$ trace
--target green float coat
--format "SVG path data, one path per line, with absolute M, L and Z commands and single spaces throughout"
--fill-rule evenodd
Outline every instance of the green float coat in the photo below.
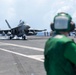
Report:
M 76 45 L 72 40 L 67 37 L 63 35 L 57 35 L 53 37 L 48 39 L 45 45 L 44 55 L 45 59 L 44 60 L 44 65 L 47 75 L 75 75 L 75 74 L 72 64 L 76 64 Z

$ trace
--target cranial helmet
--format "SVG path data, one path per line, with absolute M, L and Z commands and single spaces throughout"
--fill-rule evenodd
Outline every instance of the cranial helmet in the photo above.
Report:
M 75 27 L 75 24 L 72 20 L 71 16 L 68 14 L 64 12 L 61 12 L 57 14 L 54 18 L 54 23 L 50 23 L 52 24 L 50 26 L 53 31 L 73 31 Z

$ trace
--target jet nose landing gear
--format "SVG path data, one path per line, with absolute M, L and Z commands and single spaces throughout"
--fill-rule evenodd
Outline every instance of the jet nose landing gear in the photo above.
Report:
M 24 40 L 27 40 L 27 38 L 25 34 L 22 36 L 23 41 Z

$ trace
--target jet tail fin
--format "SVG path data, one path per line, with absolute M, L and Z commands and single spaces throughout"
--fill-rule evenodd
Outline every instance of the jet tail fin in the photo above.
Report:
M 6 19 L 5 20 L 5 21 L 10 29 L 11 29 L 11 27 Z

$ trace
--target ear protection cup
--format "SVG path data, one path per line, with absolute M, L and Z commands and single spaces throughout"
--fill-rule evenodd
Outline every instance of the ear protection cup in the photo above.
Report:
M 75 28 L 75 24 L 72 20 L 70 23 L 70 31 L 73 31 Z
M 53 32 L 54 30 L 54 23 L 52 23 L 51 22 L 50 27 L 52 30 Z
M 70 24 L 70 31 L 73 31 L 75 28 L 75 23 L 71 21 Z M 54 30 L 54 23 L 52 23 L 51 22 L 50 27 L 52 30 L 53 32 Z

